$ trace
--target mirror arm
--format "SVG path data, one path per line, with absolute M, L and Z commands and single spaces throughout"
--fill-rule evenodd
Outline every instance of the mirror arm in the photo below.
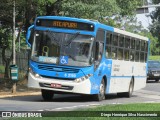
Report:
M 33 25 L 29 27 L 27 33 L 26 37 L 26 41 L 29 47 L 31 47 L 31 45 L 28 41 L 30 37 L 31 33 L 31 29 L 34 28 L 34 25 Z

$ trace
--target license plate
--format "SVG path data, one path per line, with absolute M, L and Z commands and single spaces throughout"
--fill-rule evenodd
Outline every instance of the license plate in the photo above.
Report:
M 54 88 L 61 88 L 63 86 L 61 84 L 51 83 L 51 87 Z
M 154 74 L 154 76 L 160 76 L 160 74 Z

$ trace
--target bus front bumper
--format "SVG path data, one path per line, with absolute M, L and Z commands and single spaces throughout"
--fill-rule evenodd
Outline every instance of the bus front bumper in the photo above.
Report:
M 69 80 L 57 79 L 52 78 L 36 77 L 30 72 L 29 71 L 28 80 L 28 87 L 42 89 L 51 90 L 59 92 L 75 93 L 82 94 L 90 94 L 91 92 L 91 83 L 89 79 L 87 79 L 81 82 L 78 82 L 78 83 L 73 80 Z

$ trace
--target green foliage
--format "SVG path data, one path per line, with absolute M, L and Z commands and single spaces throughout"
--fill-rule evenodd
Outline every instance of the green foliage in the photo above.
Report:
M 63 15 L 68 16 L 80 18 L 93 19 L 95 19 L 101 21 L 103 20 L 103 17 L 108 16 L 113 16 L 113 14 L 118 14 L 119 8 L 118 8 L 115 0 L 101 0 L 97 1 L 93 0 L 89 1 L 81 0 L 77 0 L 75 3 L 75 0 L 68 0 L 68 2 L 66 2 L 62 3 L 62 7 Z
M 145 31 L 143 31 L 139 34 L 147 37 L 150 39 L 150 55 L 160 55 L 160 50 L 158 44 L 158 38 L 153 36 L 152 33 L 144 30 Z
M 138 0 L 116 0 L 117 4 L 120 9 L 120 15 L 123 16 L 130 16 L 134 15 L 137 7 L 142 5 L 142 1 Z
M 160 55 L 158 56 L 149 56 L 149 60 L 156 60 L 160 61 Z
M 149 28 L 153 36 L 158 38 L 158 40 L 154 43 L 156 44 L 155 47 L 156 52 L 157 50 L 156 55 L 160 54 L 160 8 L 158 7 L 155 9 L 156 10 L 151 13 L 152 25 L 149 26 Z M 151 1 L 155 4 L 159 4 L 160 2 L 159 0 L 153 0 Z
M 4 27 L 0 27 L 0 46 L 1 48 L 5 47 L 11 49 L 11 44 L 12 36 L 10 28 Z

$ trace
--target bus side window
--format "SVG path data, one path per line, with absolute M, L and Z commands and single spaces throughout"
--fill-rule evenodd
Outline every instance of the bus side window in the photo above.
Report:
M 135 50 L 131 50 L 130 55 L 130 61 L 134 61 L 135 59 Z
M 140 62 L 144 62 L 145 56 L 144 52 L 140 52 Z
M 148 42 L 146 40 L 145 45 L 145 52 L 148 52 Z
M 116 34 L 114 35 L 113 36 L 113 44 L 111 45 L 115 46 L 118 46 L 118 35 Z
M 106 56 L 107 58 L 111 58 L 111 46 L 106 46 Z
M 96 46 L 95 59 L 96 61 L 100 61 L 102 57 L 103 52 L 103 48 L 104 44 L 100 42 L 96 42 Z
M 107 32 L 106 37 L 106 58 L 111 58 L 111 51 L 112 37 L 112 33 Z
M 145 41 L 141 41 L 141 51 L 145 51 Z
M 135 57 L 135 61 L 138 62 L 139 62 L 139 51 L 136 51 Z
M 116 47 L 112 47 L 112 59 L 117 59 L 117 48 Z
M 136 50 L 140 50 L 140 40 L 136 40 Z
M 107 32 L 106 37 L 106 43 L 107 45 L 111 45 L 112 41 L 112 33 Z
M 119 41 L 119 47 L 124 47 L 124 36 L 120 36 Z
M 135 39 L 131 39 L 131 49 L 135 49 Z
M 120 48 L 119 47 L 117 57 L 119 60 L 123 60 L 123 50 L 124 49 Z
M 126 49 L 124 51 L 124 59 L 128 61 L 129 59 L 129 51 L 130 50 Z
M 105 31 L 103 29 L 99 29 L 97 32 L 96 40 L 95 47 L 95 57 L 96 65 L 99 65 L 101 59 L 103 54 L 104 45 Z
M 130 38 L 126 37 L 125 40 L 125 48 L 130 48 Z

